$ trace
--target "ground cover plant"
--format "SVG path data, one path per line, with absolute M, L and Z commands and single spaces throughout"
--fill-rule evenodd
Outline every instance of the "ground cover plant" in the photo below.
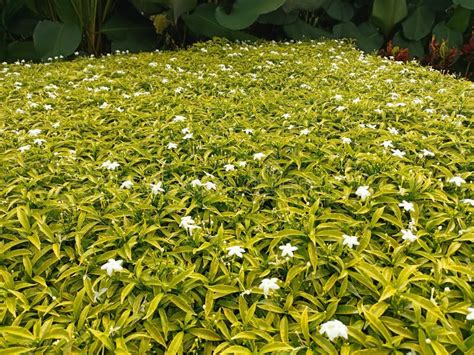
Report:
M 216 353 L 443 354 L 468 352 L 473 346 L 474 295 L 472 291 L 473 263 L 473 85 L 410 63 L 405 64 L 363 54 L 343 41 L 251 44 L 216 41 L 196 45 L 185 51 L 111 56 L 45 64 L 4 64 L 0 69 L 0 260 L 0 345 L 3 353 Z

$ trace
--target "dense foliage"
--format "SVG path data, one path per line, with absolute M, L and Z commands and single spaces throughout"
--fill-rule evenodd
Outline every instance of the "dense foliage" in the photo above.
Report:
M 471 285 L 473 275 L 473 86 L 411 63 L 405 64 L 363 54 L 341 42 L 241 44 L 218 41 L 196 45 L 187 51 L 89 58 L 45 64 L 13 64 L 0 66 L 0 184 L 0 347 L 11 353 L 70 353 L 177 353 L 321 353 L 434 354 L 465 353 L 473 347 L 474 296 Z
M 252 40 L 259 38 L 282 40 L 288 39 L 353 38 L 358 47 L 368 52 L 384 49 L 387 53 L 387 44 L 395 49 L 387 54 L 396 57 L 400 50 L 406 49 L 398 59 L 414 57 L 419 58 L 426 64 L 443 69 L 453 68 L 458 71 L 469 72 L 474 52 L 474 37 L 470 43 L 473 21 L 474 0 L 237 0 L 70 0 L 0 0 L 0 11 L 2 15 L 0 26 L 0 57 L 12 61 L 23 58 L 44 60 L 57 56 L 69 56 L 79 49 L 95 55 L 108 51 L 122 50 L 147 51 L 157 48 L 181 47 L 203 38 L 222 37 L 231 39 Z M 433 53 L 432 38 L 443 47 Z

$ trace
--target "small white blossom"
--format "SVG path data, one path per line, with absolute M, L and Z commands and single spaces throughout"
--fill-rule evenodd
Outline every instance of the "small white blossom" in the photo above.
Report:
M 181 218 L 180 224 L 179 226 L 183 228 L 187 231 L 188 231 L 191 236 L 193 231 L 195 229 L 200 229 L 200 227 L 196 225 L 196 224 L 192 217 L 188 216 L 186 216 Z
M 412 202 L 408 202 L 405 200 L 403 200 L 402 203 L 399 203 L 399 207 L 401 207 L 406 211 L 415 211 L 414 208 L 414 204 Z
M 93 290 L 93 301 L 94 303 L 98 301 L 98 300 L 102 295 L 103 294 L 109 289 L 107 288 L 102 288 L 98 291 Z
M 167 149 L 171 149 L 169 150 L 177 148 L 178 145 L 176 143 L 170 142 L 169 144 L 168 142 Z
M 389 132 L 394 135 L 398 135 L 399 134 L 399 130 L 395 128 L 392 127 L 388 129 Z
M 191 184 L 192 187 L 202 186 L 202 182 L 198 179 L 193 179 L 195 180 L 192 180 L 190 184 Z
M 109 337 L 110 336 L 114 335 L 114 333 L 118 331 L 121 327 L 120 326 L 114 327 L 116 326 L 111 326 L 108 332 Z
M 182 122 L 186 120 L 186 117 L 180 115 L 176 115 L 172 120 L 172 122 Z
M 262 289 L 264 294 L 265 298 L 270 294 L 272 290 L 276 290 L 280 288 L 277 283 L 278 279 L 277 278 L 273 278 L 269 279 L 270 278 L 266 278 L 262 280 L 260 285 L 259 286 L 260 289 Z
M 387 140 L 382 143 L 380 144 L 383 146 L 385 147 L 383 148 L 393 148 L 393 145 L 392 140 Z
M 279 248 L 282 252 L 282 257 L 289 256 L 289 257 L 293 257 L 294 255 L 294 253 L 292 253 L 298 249 L 298 248 L 293 246 L 289 243 L 285 244 L 287 245 L 279 246 Z
M 123 182 L 122 183 L 120 186 L 121 189 L 129 189 L 133 186 L 133 182 L 131 180 L 127 180 Z
M 155 195 L 160 193 L 161 192 L 165 192 L 165 191 L 162 187 L 162 182 L 158 182 L 157 184 L 150 184 L 152 194 L 154 194 Z
M 341 139 L 343 144 L 350 144 L 352 143 L 352 139 L 351 138 L 343 137 Z
M 41 134 L 42 130 L 40 129 L 33 129 L 28 131 L 28 135 L 33 137 L 35 136 L 39 136 L 37 135 Z
M 244 129 L 243 132 L 250 135 L 251 134 L 253 134 L 253 130 L 248 128 L 246 129 Z
M 451 178 L 447 181 L 450 183 L 452 183 L 459 187 L 462 186 L 460 185 L 466 182 L 463 178 L 459 176 L 456 176 Z
M 22 146 L 17 149 L 22 153 L 31 149 L 31 145 L 24 145 L 26 146 Z
M 338 337 L 342 337 L 346 339 L 348 338 L 348 327 L 338 320 L 332 320 L 327 322 L 326 322 L 321 325 L 320 334 L 326 334 L 331 341 L 335 341 L 333 340 Z
M 34 144 L 39 145 L 37 146 L 42 146 L 45 141 L 46 143 L 46 140 L 45 139 L 37 138 L 38 139 L 34 139 Z
M 113 162 L 109 160 L 108 160 L 101 164 L 102 169 L 103 168 L 106 168 L 108 170 L 114 170 L 119 167 L 120 167 L 120 164 L 117 162 Z
M 474 199 L 465 199 L 461 200 L 462 203 L 469 204 L 474 207 Z
M 363 200 L 364 200 L 371 195 L 371 194 L 369 190 L 369 186 L 359 186 L 356 191 L 355 194 L 361 198 Z
M 393 149 L 392 151 L 392 155 L 397 157 L 402 158 L 406 155 L 406 152 L 402 151 L 398 149 Z
M 355 246 L 359 245 L 358 237 L 356 236 L 351 236 L 344 234 L 343 235 L 343 245 L 347 245 L 349 248 L 353 248 Z
M 121 260 L 109 259 L 108 262 L 101 267 L 102 270 L 106 270 L 108 275 L 111 276 L 113 272 L 119 272 L 123 270 L 123 267 L 121 266 L 123 262 L 123 260 Z
M 416 235 L 415 236 L 411 230 L 407 230 L 403 229 L 405 230 L 401 230 L 402 235 L 403 233 L 402 239 L 404 240 L 408 240 L 409 242 L 413 242 L 417 240 L 418 237 Z
M 212 182 L 207 182 L 202 185 L 208 190 L 216 190 L 216 184 Z
M 263 153 L 256 153 L 253 155 L 253 159 L 256 160 L 262 160 L 265 156 L 265 154 Z
M 187 128 L 183 128 L 181 131 L 182 134 L 190 133 L 190 128 L 186 127 Z
M 224 165 L 225 172 L 226 171 L 231 171 L 235 170 L 235 166 L 232 164 L 228 164 Z
M 245 253 L 245 249 L 239 246 L 232 246 L 227 248 L 228 252 L 228 256 L 230 257 L 234 255 L 235 255 L 241 258 L 243 257 L 243 253 Z
M 466 320 L 474 320 L 474 307 L 469 307 L 468 310 L 468 314 L 466 316 Z
M 308 135 L 310 132 L 310 130 L 306 128 L 300 131 L 300 135 Z
M 60 126 L 60 122 L 54 122 L 56 123 L 52 124 L 52 127 L 55 128 L 59 128 Z
M 425 157 L 429 156 L 434 157 L 435 155 L 432 151 L 425 149 L 422 150 L 422 155 Z
M 239 165 L 237 166 L 244 167 L 248 164 L 247 163 L 246 161 L 239 161 L 237 164 Z
M 183 137 L 184 140 L 187 140 L 192 138 L 193 137 L 193 133 L 189 133 L 184 136 Z

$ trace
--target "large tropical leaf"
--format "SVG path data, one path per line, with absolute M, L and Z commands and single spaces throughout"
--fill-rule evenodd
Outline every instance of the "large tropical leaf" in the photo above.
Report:
M 234 30 L 240 30 L 246 28 L 255 22 L 260 15 L 274 11 L 284 4 L 286 0 L 261 0 L 257 2 L 254 0 L 237 0 L 233 5 L 231 12 L 228 15 L 223 7 L 218 5 L 215 16 L 218 23 L 227 28 Z
M 383 32 L 386 36 L 390 34 L 395 25 L 401 21 L 407 16 L 408 12 L 407 7 L 406 0 L 374 0 L 372 11 L 372 16 L 376 25 L 381 28 Z
M 38 23 L 34 31 L 33 36 L 34 44 L 36 51 L 41 58 L 45 59 L 47 58 L 61 55 L 66 56 L 71 55 L 78 47 L 81 42 L 82 36 L 82 32 L 78 25 L 70 24 L 66 24 L 57 22 L 53 22 L 48 20 L 45 20 Z

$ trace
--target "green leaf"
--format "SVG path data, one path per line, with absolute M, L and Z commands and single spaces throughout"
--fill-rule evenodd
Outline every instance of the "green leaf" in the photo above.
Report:
M 115 349 L 113 341 L 105 334 L 104 333 L 94 329 L 90 328 L 89 330 L 101 343 L 103 345 L 109 350 L 113 352 L 114 352 Z
M 143 319 L 147 319 L 151 317 L 154 313 L 157 308 L 159 303 L 164 296 L 164 294 L 163 293 L 159 293 L 154 297 L 150 303 L 146 313 Z
M 215 18 L 219 24 L 231 30 L 240 30 L 246 28 L 255 22 L 260 15 L 274 11 L 284 4 L 286 0 L 260 0 L 256 2 L 255 0 L 236 0 L 233 4 L 231 12 L 228 15 L 222 6 L 216 7 Z
M 272 342 L 274 343 L 264 345 L 264 346 L 260 348 L 259 353 L 263 354 L 268 353 L 288 352 L 293 350 L 293 348 L 291 345 L 281 342 Z
M 101 31 L 112 43 L 112 50 L 129 50 L 133 52 L 150 51 L 155 47 L 156 36 L 155 31 L 151 22 L 144 19 L 126 16 L 120 13 L 115 13 L 102 27 Z
M 470 0 L 453 0 L 453 4 L 462 6 L 463 7 L 470 10 L 474 10 L 474 1 Z
M 172 0 L 171 3 L 173 14 L 174 23 L 177 24 L 178 20 L 183 14 L 188 12 L 196 8 L 197 4 L 197 0 Z
M 452 15 L 447 24 L 449 28 L 462 34 L 463 33 L 465 32 L 469 25 L 469 21 L 471 16 L 471 11 L 463 7 L 459 6 L 454 10 L 454 11 L 453 15 Z
M 216 333 L 215 332 L 205 328 L 193 328 L 189 330 L 190 333 L 199 338 L 210 341 L 219 341 L 223 339 Z
M 326 11 L 329 16 L 336 20 L 344 22 L 350 21 L 354 15 L 354 10 L 353 6 L 349 3 L 345 1 L 341 0 L 334 0 L 330 1 L 326 7 Z
M 308 39 L 333 38 L 333 34 L 324 30 L 310 25 L 310 24 L 305 23 L 302 19 L 298 19 L 291 24 L 283 26 L 284 31 L 288 37 L 295 40 Z
M 30 341 L 31 342 L 35 340 L 35 336 L 25 328 L 17 326 L 2 326 L 4 327 L 0 327 L 0 334 L 12 336 L 18 338 L 22 340 Z
M 166 354 L 172 355 L 177 354 L 182 352 L 182 345 L 184 336 L 184 332 L 178 332 L 174 337 L 170 343 L 166 351 Z
M 444 40 L 448 42 L 449 47 L 460 47 L 463 42 L 463 35 L 459 32 L 452 29 L 444 22 L 440 22 L 435 26 L 433 30 L 433 34 L 435 37 L 436 41 L 440 42 Z
M 76 12 L 73 5 L 73 1 L 67 0 L 54 0 L 54 5 L 52 6 L 59 19 L 62 23 L 71 24 L 75 24 L 79 26 L 81 25 L 81 19 Z
M 78 47 L 82 39 L 82 31 L 77 25 L 71 24 L 66 24 L 45 20 L 40 22 L 39 22 L 34 31 L 33 38 L 36 51 L 43 60 L 60 55 L 67 56 L 71 55 Z
M 372 11 L 372 16 L 376 25 L 381 28 L 384 34 L 388 36 L 396 24 L 403 20 L 407 16 L 408 12 L 406 0 L 374 0 Z
M 282 10 L 284 9 L 280 8 L 272 12 L 266 14 L 260 15 L 257 21 L 260 23 L 265 24 L 272 24 L 280 26 L 285 25 L 291 24 L 292 23 L 298 18 L 298 14 L 295 12 L 288 13 Z
M 435 15 L 433 11 L 429 8 L 420 6 L 416 8 L 414 12 L 402 23 L 403 33 L 407 39 L 416 41 L 421 39 L 425 37 L 431 32 L 435 19 Z
M 200 4 L 193 13 L 183 16 L 183 20 L 188 28 L 197 35 L 201 35 L 208 38 L 217 37 L 222 37 L 234 40 L 255 40 L 258 38 L 243 32 L 230 30 L 219 24 L 216 19 L 215 16 L 216 5 L 212 4 Z
M 282 5 L 282 9 L 286 12 L 289 13 L 295 10 L 310 11 L 314 11 L 320 8 L 330 1 L 331 0 L 287 0 L 283 6 Z

